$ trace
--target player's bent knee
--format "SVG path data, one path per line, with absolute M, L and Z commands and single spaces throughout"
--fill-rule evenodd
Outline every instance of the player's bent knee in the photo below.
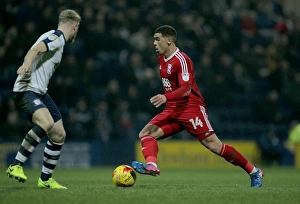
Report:
M 56 143 L 64 143 L 66 136 L 64 135 L 54 135 L 56 136 L 52 136 L 50 137 L 49 135 L 50 140 Z
M 160 128 L 157 127 L 157 126 L 150 124 L 146 125 L 139 133 L 139 137 L 141 138 L 146 135 L 151 135 L 152 137 L 156 137 L 155 138 L 160 136 Z
M 217 154 L 221 151 L 222 146 L 222 142 L 217 138 L 215 134 L 212 134 L 212 135 L 200 141 L 206 148 L 213 152 Z
M 146 135 L 146 133 L 142 131 L 140 132 L 139 133 L 139 138 L 144 137 L 142 136 Z
M 210 142 L 206 142 L 202 140 L 201 143 L 209 150 L 215 153 L 219 153 L 220 152 L 219 149 L 220 149 L 216 143 Z
M 64 129 L 63 130 L 62 129 L 58 135 L 58 139 L 57 137 L 58 141 L 56 142 L 60 143 L 63 143 L 64 142 L 66 137 L 66 133 Z
M 52 141 L 56 143 L 64 143 L 66 137 L 66 133 L 64 129 L 63 128 L 58 130 L 52 131 L 48 134 L 48 135 L 51 141 Z
M 52 128 L 54 126 L 54 122 L 52 121 L 45 121 L 47 122 L 36 123 L 43 128 L 46 132 L 49 132 Z
M 163 133 L 159 131 L 151 132 L 141 131 L 139 134 L 139 138 L 141 138 L 147 135 L 153 137 L 155 139 L 157 139 L 163 136 Z

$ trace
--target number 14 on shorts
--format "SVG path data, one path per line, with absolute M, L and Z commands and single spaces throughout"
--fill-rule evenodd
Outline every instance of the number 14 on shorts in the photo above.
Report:
M 192 124 L 195 130 L 196 128 L 197 130 L 197 126 L 203 127 L 203 122 L 197 117 L 194 119 L 192 118 L 189 120 Z

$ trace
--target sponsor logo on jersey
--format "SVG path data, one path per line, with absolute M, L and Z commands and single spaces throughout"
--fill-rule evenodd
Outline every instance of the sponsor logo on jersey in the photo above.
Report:
M 51 41 L 53 41 L 58 38 L 58 36 L 54 34 L 52 34 L 47 38 Z
M 32 102 L 36 105 L 35 106 L 42 104 L 41 100 L 39 99 L 37 99 Z
M 171 64 L 168 64 L 167 71 L 168 74 L 171 74 L 171 70 L 172 66 Z
M 189 73 L 182 73 L 182 77 L 183 81 L 189 81 Z

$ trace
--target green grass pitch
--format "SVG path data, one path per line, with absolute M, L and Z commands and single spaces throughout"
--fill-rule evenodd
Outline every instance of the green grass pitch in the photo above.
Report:
M 39 189 L 36 187 L 38 178 L 40 173 L 40 169 L 32 169 L 24 167 L 24 171 L 28 178 L 27 182 L 23 183 L 19 183 L 12 179 L 6 177 L 5 169 L 1 169 L 0 180 L 0 204 L 60 204 L 86 204 L 93 203 L 114 204 L 135 203 L 148 204 L 196 204 L 200 203 L 209 204 L 211 203 L 216 204 L 261 204 L 259 203 L 273 204 L 277 203 L 292 204 L 300 203 L 300 169 L 276 167 L 270 168 L 263 168 L 265 175 L 262 188 L 250 188 L 250 180 L 247 174 L 241 168 L 217 169 L 162 169 L 160 177 L 155 177 L 137 174 L 137 181 L 133 187 L 124 188 L 114 186 L 111 177 L 114 167 L 103 167 L 87 169 L 56 169 L 53 177 L 60 183 L 68 187 L 68 190 Z

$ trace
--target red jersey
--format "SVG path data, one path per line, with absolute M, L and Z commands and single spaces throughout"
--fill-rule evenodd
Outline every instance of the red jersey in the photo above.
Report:
M 186 93 L 182 95 L 182 97 L 175 99 L 168 99 L 166 103 L 166 108 L 172 108 L 185 107 L 191 104 L 198 104 L 205 107 L 204 97 L 202 96 L 196 82 L 194 75 L 194 66 L 192 61 L 185 53 L 181 51 L 177 48 L 177 50 L 170 57 L 166 59 L 162 54 L 158 58 L 161 79 L 164 87 L 165 94 L 172 92 L 183 86 L 191 86 L 191 90 L 190 93 Z

